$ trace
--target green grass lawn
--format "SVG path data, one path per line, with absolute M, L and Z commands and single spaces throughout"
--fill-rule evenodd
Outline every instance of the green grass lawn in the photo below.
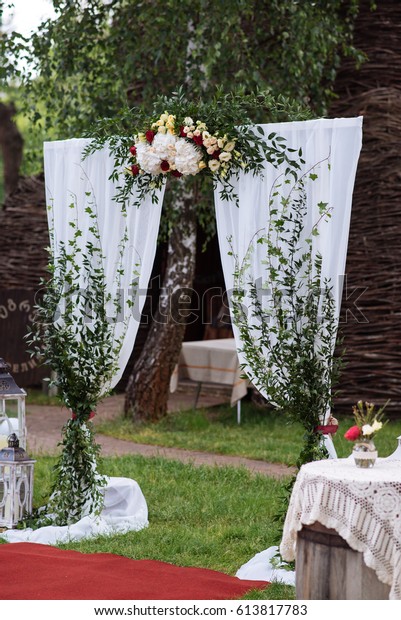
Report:
M 240 567 L 257 553 L 274 544 L 278 533 L 274 517 L 278 507 L 279 496 L 283 491 L 283 483 L 260 475 L 252 474 L 245 469 L 231 468 L 198 467 L 158 458 L 124 456 L 117 458 L 106 458 L 102 463 L 102 471 L 110 476 L 124 476 L 137 480 L 147 501 L 149 512 L 149 527 L 141 531 L 86 540 L 60 546 L 88 553 L 109 552 L 137 559 L 155 559 L 183 566 L 194 566 L 212 569 L 234 575 Z M 38 506 L 43 504 L 49 491 L 51 471 L 55 459 L 40 456 L 35 467 L 34 505 Z M 273 588 L 248 594 L 247 598 L 277 599 L 294 599 L 294 588 L 276 583 Z
M 102 463 L 102 472 L 110 476 L 125 476 L 137 480 L 147 500 L 149 511 L 149 527 L 141 531 L 71 543 L 62 547 L 88 553 L 110 552 L 138 559 L 155 559 L 185 566 L 195 566 L 217 570 L 234 575 L 239 567 L 259 552 L 276 543 L 279 532 L 274 517 L 278 510 L 285 482 L 253 474 L 243 468 L 229 468 L 197 467 L 159 458 L 146 458 L 138 456 L 125 456 L 117 458 L 105 458 Z M 302 426 L 288 422 L 275 412 L 258 409 L 245 401 L 243 405 L 241 425 L 237 425 L 235 411 L 228 406 L 170 414 L 157 424 L 134 425 L 122 418 L 98 426 L 98 432 L 142 443 L 236 455 L 276 462 L 292 464 L 299 453 L 302 443 Z M 38 506 L 44 503 L 50 487 L 53 458 L 40 456 L 36 465 L 34 505 Z M 391 420 L 377 436 L 376 442 L 380 456 L 387 456 L 395 449 L 401 430 L 401 421 Z M 275 584 L 262 592 L 254 590 L 244 598 L 273 600 L 291 600 L 296 595 L 293 587 Z M 340 420 L 340 428 L 335 439 L 335 446 L 339 456 L 349 456 L 353 445 L 342 437 L 353 421 L 349 418 Z
M 242 406 L 242 423 L 237 425 L 235 409 L 226 406 L 172 413 L 158 423 L 152 424 L 133 425 L 130 421 L 122 417 L 112 421 L 103 423 L 97 427 L 98 432 L 118 438 L 148 444 L 233 455 L 293 465 L 301 449 L 303 431 L 301 425 L 287 422 L 286 417 L 275 412 L 257 408 L 250 403 L 244 402 Z M 378 434 L 375 440 L 380 456 L 387 456 L 393 452 L 397 445 L 397 438 L 401 433 L 401 420 L 391 420 Z M 348 457 L 352 450 L 352 444 L 343 437 L 344 433 L 353 423 L 352 418 L 341 418 L 339 429 L 334 439 L 335 448 L 339 457 Z

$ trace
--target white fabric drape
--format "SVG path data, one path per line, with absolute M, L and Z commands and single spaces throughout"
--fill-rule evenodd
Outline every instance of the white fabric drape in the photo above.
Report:
M 266 139 L 272 132 L 286 139 L 286 145 L 297 150 L 301 148 L 304 162 L 301 172 L 305 174 L 307 201 L 307 212 L 304 231 L 308 234 L 319 219 L 318 202 L 328 203 L 331 213 L 331 219 L 319 222 L 319 235 L 313 238 L 313 251 L 322 254 L 322 281 L 326 278 L 330 279 L 336 306 L 336 314 L 338 319 L 340 309 L 347 249 L 352 196 L 357 164 L 362 142 L 362 117 L 346 119 L 323 119 L 262 125 Z M 285 164 L 278 169 L 266 162 L 263 178 L 243 173 L 238 182 L 233 183 L 239 199 L 239 207 L 232 201 L 221 200 L 219 186 L 215 191 L 215 202 L 218 237 L 226 287 L 229 294 L 234 287 L 235 256 L 241 264 L 246 256 L 251 243 L 252 252 L 246 274 L 246 281 L 266 281 L 266 246 L 256 243 L 260 233 L 267 230 L 269 215 L 269 199 L 270 193 L 278 178 L 284 172 Z M 245 355 L 239 351 L 240 362 L 245 365 L 245 373 L 252 377 Z M 238 350 L 242 347 L 238 331 L 234 324 L 234 334 Z M 278 195 L 275 206 L 281 209 Z
M 53 252 L 57 258 L 61 242 L 66 243 L 72 238 L 75 229 L 70 224 L 76 222 L 82 233 L 79 246 L 85 249 L 86 242 L 92 238 L 90 228 L 95 223 L 86 210 L 88 206 L 96 212 L 102 251 L 105 257 L 103 263 L 108 291 L 115 295 L 119 290 L 121 295 L 121 307 L 114 335 L 115 341 L 123 335 L 124 339 L 118 359 L 118 371 L 106 388 L 113 388 L 121 377 L 130 356 L 138 329 L 155 255 L 164 188 L 158 193 L 158 204 L 152 204 L 151 198 L 147 197 L 138 208 L 128 203 L 126 217 L 122 212 L 120 205 L 113 200 L 117 185 L 124 182 L 123 177 L 117 182 L 110 180 L 115 161 L 106 147 L 82 159 L 84 149 L 90 143 L 90 139 L 73 139 L 64 141 L 46 142 L 44 146 L 44 164 L 49 227 L 53 232 Z M 132 295 L 132 281 L 136 276 L 138 290 L 133 308 L 126 302 Z M 121 242 L 126 230 L 128 240 L 123 249 Z M 121 266 L 124 270 L 122 276 L 118 271 Z M 109 309 L 113 314 L 113 303 Z
M 9 530 L 0 533 L 0 538 L 9 543 L 20 542 L 29 542 L 43 544 L 54 545 L 107 535 L 123 534 L 130 531 L 139 531 L 148 526 L 148 507 L 144 496 L 137 482 L 129 478 L 117 477 L 112 477 L 107 479 L 107 485 L 102 492 L 104 496 L 104 504 L 101 514 L 97 517 L 90 514 L 82 517 L 78 522 L 68 526 L 46 526 L 34 530 L 30 528 Z

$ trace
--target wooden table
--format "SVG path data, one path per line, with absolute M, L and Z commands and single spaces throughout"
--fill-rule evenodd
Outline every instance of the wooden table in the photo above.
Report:
M 294 486 L 285 522 L 280 550 L 283 558 L 288 561 L 296 559 L 296 579 L 297 599 L 401 599 L 401 460 L 378 459 L 372 469 L 357 468 L 352 457 L 347 459 L 331 459 L 310 463 L 301 467 Z

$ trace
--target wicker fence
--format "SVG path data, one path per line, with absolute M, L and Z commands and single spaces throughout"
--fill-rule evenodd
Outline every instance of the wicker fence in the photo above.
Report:
M 361 2 L 361 12 L 356 25 L 355 44 L 369 57 L 358 72 L 350 61 L 344 63 L 337 79 L 338 101 L 331 107 L 330 116 L 352 116 L 363 115 L 363 146 L 358 166 L 354 195 L 347 262 L 347 284 L 344 291 L 341 323 L 347 362 L 340 385 L 341 392 L 338 404 L 347 404 L 361 398 L 381 403 L 391 398 L 390 410 L 394 413 L 401 402 L 401 142 L 401 3 L 382 0 L 374 12 L 369 11 L 369 2 Z
M 47 256 L 45 248 L 49 243 L 43 178 L 21 178 L 16 191 L 7 198 L 4 208 L 0 210 L 0 246 L 1 250 L 0 277 L 0 355 L 10 364 L 12 373 L 18 385 L 22 387 L 39 384 L 48 373 L 47 369 L 38 365 L 38 360 L 30 357 L 24 337 L 30 321 L 40 278 L 45 275 Z

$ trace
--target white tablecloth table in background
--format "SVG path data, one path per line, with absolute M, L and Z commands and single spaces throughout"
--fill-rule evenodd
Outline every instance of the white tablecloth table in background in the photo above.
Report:
M 288 561 L 295 560 L 297 533 L 305 525 L 310 525 L 317 522 L 330 529 L 336 530 L 352 549 L 362 553 L 366 565 L 375 571 L 379 580 L 391 586 L 390 599 L 401 599 L 401 461 L 394 460 L 378 459 L 374 467 L 370 469 L 357 468 L 353 459 L 333 459 L 309 463 L 300 468 L 292 494 L 286 518 L 280 550 L 283 558 Z
M 183 342 L 178 363 L 171 378 L 170 391 L 174 392 L 177 388 L 179 380 L 188 379 L 198 383 L 211 383 L 232 386 L 231 399 L 232 407 L 246 395 L 248 383 L 246 379 L 241 378 L 242 371 L 239 366 L 239 362 L 234 338 Z

